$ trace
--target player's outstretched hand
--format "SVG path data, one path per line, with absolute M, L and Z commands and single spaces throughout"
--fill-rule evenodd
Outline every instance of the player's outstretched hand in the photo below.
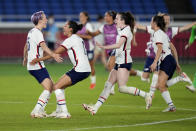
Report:
M 31 65 L 35 65 L 38 61 L 39 63 L 38 58 L 33 59 L 30 63 Z
M 103 48 L 104 50 L 104 46 L 102 45 L 97 42 L 96 41 L 96 46 L 100 47 L 98 48 Z
M 186 44 L 185 46 L 185 50 L 187 50 L 189 48 L 189 44 Z
M 55 60 L 56 61 L 59 63 L 63 62 L 63 58 L 59 56 L 61 55 L 59 54 L 54 54 L 53 57 Z
M 152 72 L 154 72 L 156 70 L 157 64 L 158 63 L 154 62 L 153 63 L 150 67 Z

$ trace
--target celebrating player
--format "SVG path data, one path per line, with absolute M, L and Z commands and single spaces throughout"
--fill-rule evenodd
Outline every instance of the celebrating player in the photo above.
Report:
M 133 37 L 133 30 L 135 22 L 134 18 L 132 14 L 128 12 L 122 12 L 117 14 L 116 18 L 117 28 L 119 28 L 119 30 L 117 38 L 117 43 L 115 44 L 105 46 L 97 44 L 100 48 L 107 49 L 116 49 L 115 58 L 116 58 L 115 63 L 115 67 L 111 71 L 109 75 L 108 79 L 105 84 L 105 86 L 96 104 L 92 106 L 91 105 L 83 104 L 84 109 L 89 111 L 92 115 L 96 114 L 96 113 L 101 106 L 107 99 L 109 96 L 112 86 L 116 83 L 118 83 L 119 88 L 119 92 L 143 97 L 146 101 L 146 109 L 150 109 L 152 99 L 149 93 L 147 93 L 137 88 L 133 87 L 127 87 L 126 83 L 127 83 L 129 76 L 129 72 L 131 68 L 132 64 L 132 57 L 130 56 L 131 48 L 131 41 Z
M 39 62 L 34 65 L 31 65 L 30 63 L 33 59 L 43 57 L 43 53 L 44 51 L 52 57 L 58 62 L 60 62 L 62 61 L 61 57 L 57 54 L 53 53 L 47 46 L 44 40 L 43 35 L 41 31 L 44 28 L 46 28 L 47 21 L 48 21 L 43 11 L 38 11 L 40 12 L 36 12 L 31 16 L 31 20 L 35 26 L 34 28 L 29 31 L 27 38 L 27 43 L 25 44 L 24 51 L 24 58 L 23 63 L 24 67 L 27 63 L 27 69 L 32 76 L 36 78 L 39 83 L 41 84 L 44 89 L 44 90 L 39 97 L 38 101 L 35 107 L 31 113 L 32 118 L 33 117 L 37 117 L 38 118 L 43 117 L 46 115 L 44 111 L 44 109 L 48 102 L 48 100 L 50 97 L 50 93 L 52 90 L 53 83 L 46 68 L 45 67 L 44 62 L 42 61 Z

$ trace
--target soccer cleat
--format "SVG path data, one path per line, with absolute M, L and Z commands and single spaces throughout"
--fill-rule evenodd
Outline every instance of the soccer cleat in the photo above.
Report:
M 56 115 L 60 112 L 58 111 L 53 111 L 52 113 L 47 116 L 50 117 L 56 117 Z
M 89 88 L 92 89 L 94 89 L 96 85 L 95 83 L 91 83 Z
M 93 106 L 85 104 L 82 104 L 82 105 L 84 109 L 89 111 L 91 115 L 95 115 L 97 111 L 95 110 Z
M 48 116 L 45 111 L 40 109 L 41 110 L 35 111 L 37 110 L 33 110 L 31 113 L 31 117 L 34 118 L 41 118 L 48 117 Z
M 67 119 L 71 118 L 71 117 L 70 113 L 66 112 L 60 112 L 56 113 L 55 119 L 56 118 L 62 118 Z
M 189 91 L 194 92 L 196 91 L 196 87 L 195 89 L 193 85 L 186 85 L 186 87 Z
M 176 111 L 176 107 L 174 106 L 169 106 L 169 107 L 162 111 L 163 112 L 175 112 Z
M 180 80 L 186 82 L 187 82 L 192 85 L 192 81 L 191 80 L 185 72 L 182 72 L 180 75 Z
M 150 107 L 152 106 L 152 97 L 149 92 L 148 94 L 147 92 L 145 99 L 146 104 L 146 108 L 147 110 L 151 108 Z

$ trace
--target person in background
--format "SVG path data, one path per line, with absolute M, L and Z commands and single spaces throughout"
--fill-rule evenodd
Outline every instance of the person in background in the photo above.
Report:
M 96 46 L 95 49 L 94 54 L 95 54 L 94 59 L 95 63 L 96 61 L 100 56 L 101 61 L 103 64 L 106 70 L 107 68 L 107 61 L 106 54 L 104 50 Z M 95 29 L 93 30 L 97 30 L 102 26 L 103 26 L 105 22 L 104 21 L 104 17 L 100 15 L 98 15 L 97 19 L 97 23 L 94 27 Z M 103 34 L 100 34 L 94 37 L 95 42 L 99 43 L 103 45 L 105 42 L 104 43 L 104 38 Z

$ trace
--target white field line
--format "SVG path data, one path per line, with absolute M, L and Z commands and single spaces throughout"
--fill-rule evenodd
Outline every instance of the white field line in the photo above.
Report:
M 17 101 L 0 101 L 0 104 L 24 104 L 27 102 Z M 126 108 L 133 108 L 131 106 L 125 105 L 110 105 L 107 104 L 103 106 L 111 107 Z M 178 108 L 177 106 L 177 110 L 183 110 L 192 111 L 196 111 L 196 109 L 192 109 L 182 108 Z M 83 104 L 70 104 L 68 105 L 76 106 L 80 106 Z M 134 106 L 135 109 L 135 107 L 140 108 L 144 108 L 145 110 L 145 106 Z M 150 108 L 159 108 L 159 109 L 163 107 L 159 107 L 153 106 Z M 52 102 L 48 103 L 49 104 L 56 104 L 54 103 L 50 103 Z M 34 103 L 33 101 L 34 105 L 36 102 Z
M 94 127 L 82 128 L 76 128 L 61 130 L 44 130 L 47 131 L 68 131 L 72 130 L 73 131 L 82 130 L 86 130 L 101 129 L 107 129 L 116 128 L 131 127 L 143 126 L 152 125 L 156 125 L 160 124 L 169 123 L 183 121 L 196 119 L 196 116 L 191 117 L 172 120 L 162 121 L 158 121 L 146 123 L 131 124 L 129 125 L 123 125 L 107 126 L 98 126 Z

